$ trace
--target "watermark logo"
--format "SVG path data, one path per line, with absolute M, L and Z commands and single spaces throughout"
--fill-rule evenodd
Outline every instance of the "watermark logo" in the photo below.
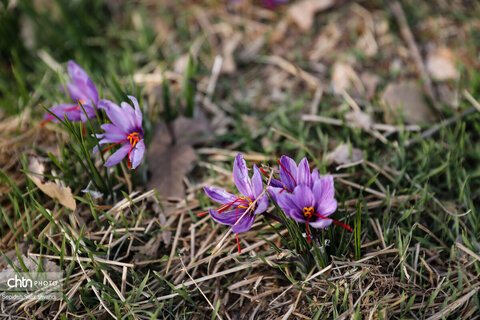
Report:
M 9 270 L 0 271 L 0 300 L 21 300 L 25 299 L 30 300 L 60 300 L 62 297 L 62 284 L 63 272 L 17 272 L 11 269 Z

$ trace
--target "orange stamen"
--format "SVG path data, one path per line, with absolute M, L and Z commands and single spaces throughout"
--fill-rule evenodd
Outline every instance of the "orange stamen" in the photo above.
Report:
M 127 137 L 128 140 L 131 145 L 127 155 L 127 166 L 130 170 L 131 166 L 130 157 L 132 149 L 134 148 L 137 142 L 139 142 L 139 135 L 141 135 L 137 132 L 136 132 L 129 134 Z
M 240 208 L 244 209 L 248 209 L 253 202 L 249 197 L 236 197 L 238 198 L 233 201 L 228 203 L 221 206 L 216 210 L 219 214 L 223 212 L 238 202 L 242 203 L 242 205 L 237 205 L 235 209 L 235 222 L 239 221 L 238 220 L 238 209 Z M 241 253 L 241 248 L 238 236 L 238 233 L 236 233 L 237 244 L 238 248 L 238 253 Z M 200 217 L 210 212 L 206 211 L 196 214 Z M 246 206 L 243 205 L 244 203 Z
M 245 196 L 244 198 L 238 198 L 233 201 L 223 205 L 219 207 L 216 211 L 220 213 L 224 212 L 226 210 L 232 206 L 234 204 L 239 201 L 244 203 L 248 205 L 250 205 L 244 200 Z M 197 215 L 201 217 L 202 216 L 208 213 L 209 213 L 209 211 L 205 211 L 205 212 L 198 213 Z
M 136 132 L 132 132 L 134 133 L 129 134 L 126 136 L 127 138 L 118 142 L 115 143 L 102 150 L 102 154 L 103 153 L 115 146 L 121 143 L 126 142 L 128 141 L 130 145 L 131 145 L 127 155 L 127 167 L 131 169 L 131 164 L 130 159 L 131 153 L 136 144 L 140 141 L 140 133 Z

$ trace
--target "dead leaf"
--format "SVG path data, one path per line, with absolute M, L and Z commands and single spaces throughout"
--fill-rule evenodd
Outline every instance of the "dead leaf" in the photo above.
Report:
M 340 165 L 347 164 L 359 161 L 363 159 L 363 154 L 362 150 L 355 148 L 351 147 L 351 153 L 349 146 L 345 144 L 341 144 L 331 152 L 330 152 L 325 156 L 329 164 L 334 162 Z
M 377 75 L 372 73 L 366 72 L 361 72 L 363 73 L 359 76 L 362 82 L 366 92 L 366 96 L 369 100 L 373 98 L 375 95 L 377 87 L 380 83 L 381 82 L 381 78 Z
M 328 55 L 333 53 L 335 48 L 341 39 L 342 33 L 336 23 L 332 23 L 323 28 L 323 29 L 319 36 L 315 39 L 313 48 L 308 54 L 309 60 L 317 61 L 327 56 Z
M 451 87 L 446 83 L 442 83 L 437 86 L 437 91 L 439 99 L 445 104 L 456 110 L 458 110 L 459 106 L 459 93 L 457 88 L 455 87 Z
M 452 79 L 457 79 L 459 75 L 458 71 L 455 65 L 455 58 L 453 53 L 449 48 L 441 47 L 434 50 L 429 53 L 427 58 L 426 65 L 428 71 L 433 79 L 441 81 Z
M 332 83 L 333 92 L 337 95 L 342 95 L 344 91 L 348 91 L 352 86 L 352 84 L 357 91 L 363 91 L 363 86 L 357 74 L 353 68 L 349 64 L 341 62 L 336 62 L 333 67 L 332 74 L 331 85 Z
M 163 121 L 159 123 L 151 143 L 147 160 L 149 169 L 151 176 L 147 186 L 150 189 L 156 189 L 161 196 L 183 198 L 185 195 L 185 189 L 183 180 L 185 176 L 192 167 L 197 158 L 192 145 L 206 140 L 205 136 L 210 132 L 207 119 L 204 115 L 198 114 L 195 118 L 191 119 L 179 116 L 171 125 L 172 130 L 169 130 L 167 126 Z
M 302 31 L 308 31 L 313 27 L 314 18 L 316 13 L 327 9 L 332 6 L 336 2 L 333 0 L 304 0 L 297 3 L 295 3 L 289 8 L 288 13 L 289 17 L 293 20 Z
M 39 262 L 36 258 L 32 258 L 28 257 L 24 254 L 21 254 L 22 259 L 25 266 L 30 272 L 35 272 L 38 270 Z M 44 272 L 59 272 L 61 271 L 58 265 L 53 261 L 43 258 L 41 259 Z M 9 257 L 14 265 L 19 268 L 22 269 L 20 262 L 14 250 L 12 250 L 13 254 Z M 13 268 L 8 262 L 4 268 L 0 270 L 5 271 L 10 271 L 14 272 Z
M 171 245 L 170 244 L 172 235 L 170 230 L 167 229 L 169 228 L 164 228 L 162 232 L 159 235 L 159 236 L 165 244 L 167 246 Z M 161 226 L 163 227 L 167 225 L 167 220 L 165 214 L 159 210 L 158 211 L 158 218 Z M 159 207 L 159 206 L 157 203 L 156 205 Z
M 76 203 L 71 191 L 70 187 L 66 187 L 57 182 L 45 182 L 42 175 L 45 169 L 43 165 L 39 162 L 37 158 L 31 158 L 29 162 L 28 170 L 29 170 L 28 176 L 35 184 L 39 189 L 50 197 L 59 201 L 59 203 L 71 210 L 75 211 L 76 207 Z
M 178 74 L 184 74 L 187 67 L 190 56 L 189 53 L 187 53 L 178 57 L 174 63 L 174 71 Z
M 9 265 L 6 258 L 10 260 L 15 261 L 16 258 L 17 260 L 17 254 L 15 249 L 13 249 L 3 254 L 6 256 L 0 256 L 0 270 L 2 270 L 8 267 Z M 19 244 L 18 245 L 18 250 L 22 255 L 27 253 L 28 249 L 26 242 L 25 241 Z
M 354 124 L 357 126 L 362 128 L 367 131 L 371 129 L 371 127 L 374 123 L 373 118 L 372 120 L 371 116 L 364 112 L 360 111 L 354 111 L 347 113 L 345 116 L 345 120 Z
M 401 82 L 389 84 L 382 95 L 382 103 L 385 110 L 385 121 L 390 124 L 395 122 L 395 120 L 399 115 L 397 110 L 401 110 L 407 123 L 426 122 L 430 123 L 435 121 L 437 118 L 425 101 L 421 90 L 415 81 L 403 81 Z
M 236 65 L 235 60 L 233 54 L 243 37 L 241 33 L 235 33 L 234 35 L 224 39 L 224 42 L 222 50 L 224 60 L 222 66 L 222 73 L 233 73 L 236 69 Z
M 157 235 L 157 236 L 150 238 L 148 242 L 144 245 L 140 246 L 132 246 L 132 249 L 148 257 L 154 258 L 154 259 L 158 257 L 159 249 L 160 246 L 162 241 L 162 237 Z M 139 258 L 141 257 L 136 257 Z

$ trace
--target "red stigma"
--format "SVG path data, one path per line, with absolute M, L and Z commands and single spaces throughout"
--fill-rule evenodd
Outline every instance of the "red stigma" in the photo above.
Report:
M 262 173 L 267 177 L 269 177 L 269 176 L 264 170 L 261 166 L 260 168 L 259 168 Z
M 131 164 L 130 159 L 131 153 L 136 144 L 140 141 L 140 133 L 138 132 L 134 132 L 127 135 L 126 136 L 127 138 L 118 142 L 115 143 L 102 150 L 102 154 L 103 153 L 115 146 L 121 143 L 126 142 L 127 142 L 131 145 L 127 155 L 127 166 L 130 170 Z
M 309 228 L 309 223 L 308 225 L 310 218 L 311 217 L 308 217 L 306 222 L 306 226 L 307 242 L 310 243 L 311 243 L 311 240 Z
M 281 168 L 287 172 L 290 177 L 291 177 L 294 182 L 295 186 L 297 185 L 296 181 L 292 174 L 282 165 L 280 160 L 278 159 L 276 159 Z M 292 193 L 292 191 L 291 191 L 286 188 L 285 188 L 288 192 Z
M 331 222 L 351 232 L 353 232 L 353 229 L 349 226 L 341 222 L 324 216 L 317 213 L 314 213 L 314 215 L 322 219 L 327 219 L 333 221 Z
M 241 248 L 239 240 L 238 233 L 236 233 L 237 244 L 238 248 L 238 253 L 241 254 Z

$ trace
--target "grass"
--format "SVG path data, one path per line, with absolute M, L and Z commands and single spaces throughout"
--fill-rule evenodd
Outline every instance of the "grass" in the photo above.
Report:
M 310 113 L 314 93 L 299 74 L 293 74 L 265 57 L 278 55 L 328 84 L 334 62 L 356 56 L 355 70 L 373 72 L 382 78 L 373 99 L 351 93 L 356 103 L 378 123 L 384 123 L 379 93 L 391 82 L 417 76 L 415 65 L 409 58 L 393 16 L 382 2 L 371 1 L 335 7 L 318 15 L 312 31 L 302 33 L 292 25 L 279 40 L 271 40 L 288 7 L 271 12 L 243 5 L 235 9 L 215 1 L 203 5 L 204 11 L 197 10 L 200 3 L 190 2 L 154 4 L 146 2 L 115 4 L 97 1 L 56 1 L 40 9 L 28 1 L 20 1 L 11 7 L 0 3 L 0 16 L 6 27 L 1 35 L 0 118 L 0 181 L 0 233 L 1 265 L 14 264 L 25 270 L 30 260 L 40 268 L 54 265 L 65 273 L 63 299 L 59 303 L 31 301 L 8 303 L 2 313 L 33 318 L 109 317 L 130 319 L 181 318 L 261 319 L 316 318 L 474 319 L 479 317 L 480 219 L 478 215 L 480 182 L 480 112 L 474 112 L 411 144 L 420 133 L 403 130 L 385 136 L 385 142 L 367 130 L 352 126 L 344 117 L 352 108 L 348 101 L 326 89 L 316 105 L 318 115 L 341 121 L 339 125 L 302 120 L 301 115 Z M 188 176 L 185 198 L 171 198 L 143 188 L 151 169 L 144 166 L 133 174 L 123 165 L 109 171 L 103 168 L 100 156 L 89 158 L 96 139 L 83 135 L 77 125 L 39 127 L 44 108 L 66 100 L 58 86 L 64 73 L 56 68 L 73 58 L 88 71 L 103 96 L 119 103 L 132 93 L 142 101 L 149 141 L 159 118 L 170 121 L 180 113 L 191 115 L 201 108 L 210 116 L 214 139 L 196 149 L 200 160 Z M 203 185 L 214 185 L 234 190 L 230 173 L 236 151 L 244 153 L 248 162 L 276 168 L 276 158 L 285 153 L 297 161 L 306 156 L 321 174 L 333 173 L 339 207 L 333 217 L 354 227 L 353 234 L 337 227 L 320 230 L 311 246 L 302 235 L 305 227 L 289 221 L 285 226 L 269 218 L 257 219 L 253 230 L 239 236 L 243 253 L 238 255 L 235 236 L 225 236 L 229 229 L 197 214 L 215 205 L 202 192 Z M 480 8 L 475 4 L 419 4 L 409 1 L 401 2 L 419 47 L 426 50 L 426 42 L 446 45 L 459 54 L 462 73 L 459 81 L 433 84 L 439 91 L 443 84 L 461 93 L 457 111 L 439 98 L 442 118 L 449 118 L 473 106 L 462 94 L 465 89 L 479 102 L 478 87 L 480 75 L 475 67 L 479 36 L 469 31 L 476 22 Z M 362 29 L 345 25 L 344 39 L 318 61 L 310 61 L 307 54 L 319 33 L 327 27 L 343 21 L 358 21 L 358 12 L 386 21 L 390 29 L 375 34 L 378 43 L 388 43 L 371 57 L 356 46 Z M 43 194 L 25 173 L 32 155 L 44 160 L 48 180 L 58 179 L 71 188 L 77 202 L 75 213 Z M 208 91 L 214 61 L 237 31 L 244 35 L 235 53 L 236 69 L 232 74 L 221 74 L 212 91 Z M 327 160 L 327 155 L 342 143 L 362 151 L 365 161 L 341 168 Z M 466 37 L 466 42 L 424 26 L 434 18 L 446 18 L 455 32 Z M 89 182 L 106 196 L 97 200 L 82 191 Z M 180 56 L 191 54 L 186 70 L 174 70 Z M 27 31 L 29 23 L 33 46 L 16 34 Z M 151 74 L 167 79 L 163 84 L 140 77 Z M 388 67 L 395 58 L 405 67 L 399 72 Z M 92 133 L 102 120 L 101 115 L 87 127 Z M 270 212 L 288 221 L 278 208 L 272 207 Z M 254 51 L 254 41 L 264 41 L 260 50 Z M 432 124 L 421 124 L 422 132 Z M 403 125 L 401 118 L 391 125 Z

